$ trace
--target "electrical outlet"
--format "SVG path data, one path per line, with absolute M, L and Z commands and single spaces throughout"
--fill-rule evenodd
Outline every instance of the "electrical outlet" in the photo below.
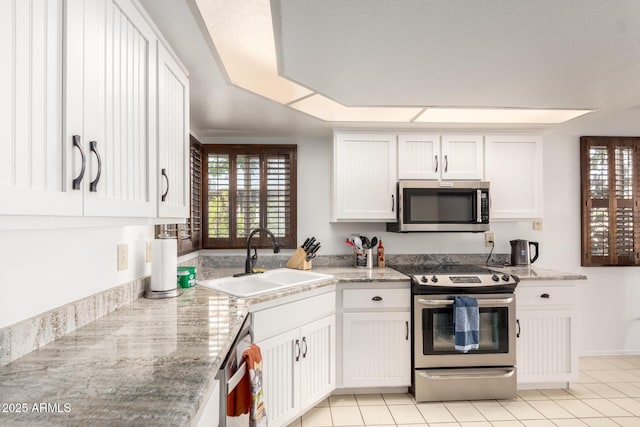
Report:
M 119 244 L 117 247 L 117 269 L 118 271 L 122 271 L 128 269 L 128 245 L 126 244 Z
M 152 254 L 152 243 L 153 242 L 150 241 L 146 242 L 146 258 L 145 256 L 146 263 L 150 263 L 151 262 Z
M 542 230 L 542 221 L 540 220 L 534 220 L 533 223 L 533 229 L 536 230 Z
M 484 233 L 485 239 L 485 246 L 488 247 L 494 247 L 495 243 L 494 237 L 495 237 L 493 232 L 486 232 Z

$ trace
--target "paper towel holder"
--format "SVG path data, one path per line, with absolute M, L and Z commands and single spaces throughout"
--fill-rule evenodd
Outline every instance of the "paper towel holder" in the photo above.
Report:
M 182 288 L 178 287 L 175 289 L 164 291 L 155 291 L 149 288 L 145 290 L 144 296 L 145 298 L 154 299 L 170 298 L 179 296 L 183 294 Z

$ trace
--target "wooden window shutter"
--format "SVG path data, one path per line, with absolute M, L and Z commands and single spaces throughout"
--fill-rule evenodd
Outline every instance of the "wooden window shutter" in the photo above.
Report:
M 245 248 L 246 238 L 252 229 L 263 227 L 270 229 L 274 233 L 281 248 L 296 248 L 296 145 L 205 145 L 204 150 L 204 166 L 207 171 L 206 189 L 204 193 L 204 213 L 203 220 L 206 224 L 203 244 L 204 248 Z M 272 247 L 267 236 L 260 235 L 255 237 L 257 245 L 261 247 Z
M 581 137 L 581 192 L 582 214 L 582 266 L 631 265 L 640 265 L 640 217 L 639 200 L 640 176 L 640 138 L 626 137 Z

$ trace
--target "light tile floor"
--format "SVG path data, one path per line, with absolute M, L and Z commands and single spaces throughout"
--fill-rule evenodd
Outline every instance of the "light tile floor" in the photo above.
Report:
M 410 394 L 332 395 L 288 427 L 355 426 L 400 426 L 407 427 L 424 426 L 447 427 L 522 427 L 578 427 L 582 426 L 605 427 L 611 426 L 640 427 L 640 356 L 622 356 L 618 357 L 586 357 L 580 359 L 580 373 L 579 382 L 566 389 L 519 391 L 517 399 L 505 400 L 417 403 Z

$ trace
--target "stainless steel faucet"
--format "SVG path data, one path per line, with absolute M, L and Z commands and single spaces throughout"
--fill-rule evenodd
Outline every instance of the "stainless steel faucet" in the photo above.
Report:
M 235 273 L 234 277 L 242 276 L 243 275 L 254 274 L 253 269 L 255 266 L 258 258 L 257 251 L 257 247 L 254 248 L 254 253 L 252 257 L 251 252 L 251 240 L 255 234 L 261 232 L 265 232 L 271 237 L 273 244 L 273 253 L 279 253 L 280 249 L 277 243 L 276 239 L 274 235 L 271 231 L 266 228 L 259 227 L 252 230 L 249 234 L 247 238 L 247 256 L 245 262 L 245 272 L 236 274 Z

